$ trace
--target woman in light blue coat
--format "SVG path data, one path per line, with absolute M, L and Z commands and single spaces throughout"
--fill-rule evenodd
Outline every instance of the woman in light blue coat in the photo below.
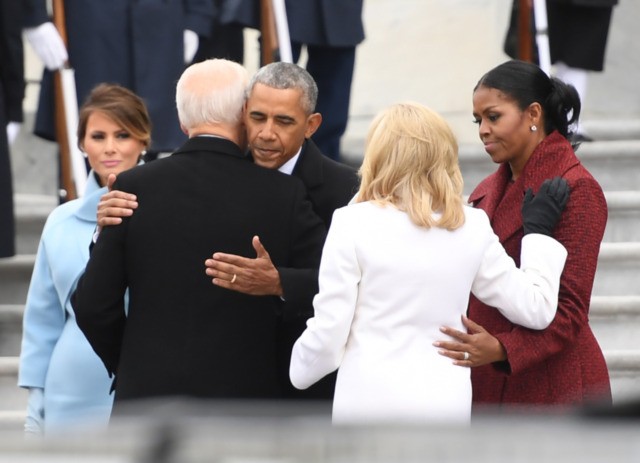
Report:
M 89 258 L 89 246 L 97 226 L 96 212 L 99 199 L 105 194 L 108 176 L 135 167 L 150 142 L 150 123 L 147 110 L 142 99 L 127 89 L 114 84 L 101 84 L 94 88 L 79 111 L 78 144 L 87 157 L 91 168 L 84 197 L 58 206 L 47 219 L 40 242 L 26 303 L 23 325 L 23 335 L 18 386 L 29 389 L 29 396 L 25 432 L 39 433 L 63 430 L 71 426 L 102 425 L 108 422 L 112 404 L 111 382 L 106 369 L 76 324 L 70 298 Z

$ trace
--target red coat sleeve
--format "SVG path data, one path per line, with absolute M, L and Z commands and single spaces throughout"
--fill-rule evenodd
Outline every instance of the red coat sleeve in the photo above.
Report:
M 556 354 L 575 341 L 577 335 L 588 323 L 588 315 L 593 284 L 600 247 L 607 219 L 607 205 L 602 190 L 596 181 L 590 176 L 579 176 L 570 170 L 565 177 L 569 182 L 571 193 L 570 199 L 561 219 L 554 232 L 554 237 L 564 245 L 568 252 L 568 256 L 560 282 L 559 303 L 557 313 L 554 320 L 548 328 L 542 331 L 536 331 L 516 326 L 509 332 L 495 334 L 506 350 L 511 373 L 519 373 Z

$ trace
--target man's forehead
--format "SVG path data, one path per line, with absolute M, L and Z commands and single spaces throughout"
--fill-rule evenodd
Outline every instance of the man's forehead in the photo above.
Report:
M 266 111 L 273 112 L 291 112 L 294 111 L 303 111 L 301 93 L 299 89 L 278 89 L 260 84 L 257 84 L 249 94 L 247 99 L 247 106 L 250 112 L 256 110 L 256 111 L 266 112 Z M 258 85 L 262 85 L 262 88 L 257 88 Z

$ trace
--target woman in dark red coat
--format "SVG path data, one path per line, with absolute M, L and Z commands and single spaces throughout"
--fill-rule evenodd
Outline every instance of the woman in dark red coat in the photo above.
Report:
M 483 406 L 508 405 L 525 406 L 572 406 L 594 401 L 611 403 L 611 395 L 608 371 L 602 352 L 589 325 L 589 306 L 599 250 L 607 219 L 607 207 L 601 187 L 579 161 L 568 138 L 570 126 L 579 118 L 580 100 L 574 88 L 548 76 L 535 65 L 515 60 L 497 66 L 482 77 L 474 90 L 473 101 L 474 115 L 485 150 L 499 166 L 498 170 L 480 183 L 468 200 L 487 212 L 494 230 L 507 251 L 518 264 L 523 230 L 520 209 L 523 195 L 530 187 L 535 193 L 544 179 L 560 175 L 570 183 L 571 197 L 563 215 L 554 232 L 554 237 L 566 247 L 568 256 L 561 281 L 557 314 L 551 325 L 543 331 L 534 331 L 512 324 L 497 311 L 471 298 L 466 326 L 469 334 L 446 328 L 442 330 L 457 341 L 436 343 L 442 354 L 452 358 L 457 365 L 472 367 L 473 399 L 476 411 Z

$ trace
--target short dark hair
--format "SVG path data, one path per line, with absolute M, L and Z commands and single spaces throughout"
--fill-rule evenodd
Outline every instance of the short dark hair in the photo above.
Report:
M 302 94 L 301 103 L 303 109 L 307 115 L 311 114 L 315 111 L 318 95 L 318 90 L 317 85 L 312 76 L 303 68 L 294 63 L 280 62 L 274 62 L 264 66 L 258 70 L 251 80 L 248 87 L 248 97 L 257 83 L 259 83 L 275 89 L 296 89 L 300 90 Z

